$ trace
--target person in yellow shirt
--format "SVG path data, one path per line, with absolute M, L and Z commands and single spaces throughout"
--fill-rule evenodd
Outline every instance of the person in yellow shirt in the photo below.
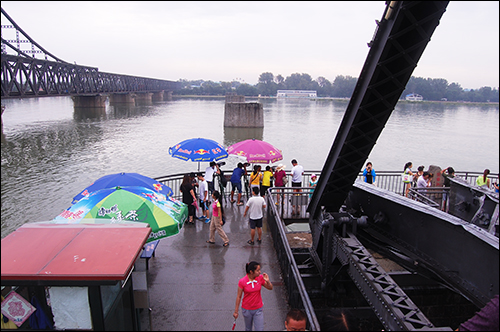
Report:
M 271 179 L 273 176 L 273 174 L 272 170 L 270 166 L 266 166 L 266 170 L 263 172 L 261 188 L 261 192 L 260 192 L 262 197 L 265 197 L 265 195 L 267 191 L 267 189 L 271 187 Z
M 254 167 L 253 171 L 250 176 L 250 188 L 252 191 L 252 188 L 257 187 L 259 190 L 260 192 L 260 186 L 262 179 L 263 176 L 261 172 L 261 166 L 259 165 L 254 165 Z
M 486 177 L 490 174 L 490 170 L 489 169 L 485 169 L 482 176 L 479 176 L 476 180 L 476 182 L 477 186 L 490 188 L 490 179 L 489 179 Z

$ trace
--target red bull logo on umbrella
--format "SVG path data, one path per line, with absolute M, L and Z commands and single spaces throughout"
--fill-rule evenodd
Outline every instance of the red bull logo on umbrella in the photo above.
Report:
M 193 152 L 196 154 L 201 154 L 201 155 L 210 153 L 209 151 L 202 149 L 200 149 Z

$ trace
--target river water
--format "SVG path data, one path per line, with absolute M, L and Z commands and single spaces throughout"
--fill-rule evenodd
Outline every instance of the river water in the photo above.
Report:
M 140 106 L 107 106 L 105 114 L 89 118 L 75 112 L 71 97 L 47 97 L 19 100 L 1 100 L 5 107 L 1 148 L 1 234 L 2 238 L 26 222 L 50 220 L 71 205 L 72 197 L 95 180 L 105 175 L 122 172 L 134 172 L 153 177 L 198 170 L 198 164 L 172 158 L 168 153 L 168 148 L 185 139 L 197 137 L 210 138 L 227 146 L 249 138 L 265 140 L 283 151 L 284 160 L 277 163 L 284 163 L 288 172 L 291 168 L 290 160 L 294 158 L 308 170 L 320 171 L 327 157 L 348 103 L 342 100 L 290 100 L 260 99 L 264 109 L 264 129 L 237 129 L 224 127 L 224 99 L 181 98 Z M 499 104 L 485 105 L 435 103 L 403 103 L 398 104 L 368 159 L 373 163 L 375 170 L 402 171 L 405 163 L 412 160 L 415 169 L 419 165 L 453 166 L 457 171 L 482 171 L 486 168 L 497 174 L 499 170 Z M 223 169 L 232 170 L 239 160 L 229 157 Z M 208 163 L 203 163 L 199 166 L 203 171 Z

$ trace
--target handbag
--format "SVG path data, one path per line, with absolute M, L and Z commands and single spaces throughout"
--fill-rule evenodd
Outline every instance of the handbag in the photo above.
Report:
M 407 173 L 403 173 L 402 175 L 401 173 L 402 181 L 405 183 L 409 183 L 413 181 L 413 176 Z
M 288 183 L 288 179 L 285 175 L 282 180 L 284 186 L 285 185 Z

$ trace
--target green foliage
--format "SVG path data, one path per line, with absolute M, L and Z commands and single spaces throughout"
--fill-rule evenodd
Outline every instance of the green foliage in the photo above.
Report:
M 183 79 L 178 81 L 181 85 L 181 89 L 175 93 L 182 95 L 225 95 L 232 92 L 246 96 L 276 96 L 278 90 L 312 90 L 317 91 L 318 97 L 350 98 L 355 88 L 357 81 L 355 77 L 339 75 L 331 82 L 322 75 L 314 81 L 308 73 L 294 73 L 285 78 L 281 74 L 275 76 L 272 72 L 265 72 L 260 75 L 256 86 L 236 81 L 228 82 L 217 82 L 200 80 L 190 81 Z M 424 100 L 441 101 L 439 100 L 481 102 L 499 102 L 499 93 L 498 88 L 484 87 L 474 90 L 465 90 L 457 83 L 449 84 L 447 80 L 440 78 L 436 79 L 417 77 L 412 76 L 401 96 L 403 100 L 407 94 L 415 93 L 423 96 Z

